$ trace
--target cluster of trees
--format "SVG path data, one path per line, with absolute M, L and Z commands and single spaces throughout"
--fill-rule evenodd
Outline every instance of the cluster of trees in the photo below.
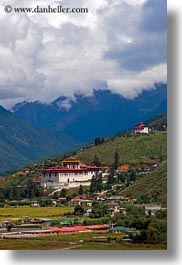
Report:
M 103 138 L 97 137 L 96 136 L 94 143 L 95 141 L 95 145 L 99 145 L 104 143 L 104 138 L 102 137 Z
M 126 206 L 127 212 L 126 216 L 121 213 L 115 215 L 112 219 L 113 223 L 117 226 L 126 226 L 135 228 L 140 231 L 140 233 L 135 235 L 131 235 L 130 238 L 135 241 L 138 242 L 144 242 L 146 241 L 151 242 L 155 241 L 162 242 L 166 242 L 167 240 L 167 212 L 166 210 L 162 211 L 158 211 L 155 216 L 150 215 L 146 216 L 144 208 L 139 208 L 129 205 L 131 206 Z
M 28 179 L 26 185 L 13 185 L 6 188 L 1 188 L 0 191 L 0 199 L 19 200 L 23 199 L 24 198 L 35 198 L 41 197 L 45 195 L 45 193 L 39 182 L 35 181 L 32 179 Z
M 102 173 L 100 172 L 101 173 L 96 172 L 92 177 L 90 187 L 90 193 L 101 192 L 103 187 L 102 182 Z
M 107 205 L 98 203 L 99 202 L 94 202 L 92 209 L 92 211 L 90 215 L 91 218 L 101 218 L 106 216 L 107 214 L 107 207 L 108 209 Z
M 155 215 L 157 216 L 149 216 L 147 219 L 147 223 L 146 227 L 142 228 L 140 233 L 136 235 L 131 235 L 131 239 L 135 242 L 167 242 L 167 211 L 160 211 Z
M 126 172 L 117 172 L 117 169 L 120 164 L 120 159 L 119 154 L 117 151 L 114 153 L 113 162 L 113 163 L 110 169 L 110 171 L 108 175 L 106 184 L 103 184 L 102 179 L 102 173 L 95 173 L 92 178 L 90 188 L 90 193 L 101 192 L 102 189 L 108 189 L 108 190 L 112 188 L 112 185 L 120 183 L 125 183 L 126 185 L 127 186 L 134 182 L 137 178 L 138 177 L 137 173 L 133 170 Z M 97 166 L 99 166 L 102 164 L 96 154 L 92 163 Z

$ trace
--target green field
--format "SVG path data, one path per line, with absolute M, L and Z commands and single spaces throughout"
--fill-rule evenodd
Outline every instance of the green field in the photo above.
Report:
M 0 208 L 0 221 L 7 220 L 11 220 L 19 218 L 21 216 L 28 216 L 32 218 L 44 218 L 57 219 L 62 217 L 63 219 L 63 214 L 66 212 L 71 211 L 75 208 L 71 207 L 38 207 L 22 206 L 18 206 L 16 207 L 12 207 Z
M 101 234 L 92 232 L 94 233 L 82 233 L 74 235 L 69 235 L 41 237 L 37 238 L 29 239 L 6 239 L 0 240 L 0 249 L 3 250 L 72 250 L 70 249 L 79 250 L 164 250 L 168 247 L 164 244 L 142 244 L 126 243 L 121 241 L 122 235 L 121 233 L 120 235 L 102 234 L 107 238 L 103 241 L 97 240 L 92 239 L 96 236 L 101 236 Z

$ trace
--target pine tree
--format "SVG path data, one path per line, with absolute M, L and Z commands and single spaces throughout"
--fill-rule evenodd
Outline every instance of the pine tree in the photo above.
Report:
M 100 193 L 102 190 L 102 174 L 101 171 L 98 175 L 97 180 L 97 189 Z
M 110 174 L 108 176 L 108 184 L 113 184 L 115 180 L 114 175 L 115 177 L 115 173 L 114 166 L 112 166 L 110 170 Z
M 81 184 L 79 187 L 79 195 L 83 195 L 83 186 Z
M 98 170 L 92 177 L 90 188 L 90 192 L 92 193 L 100 191 L 99 192 L 102 190 L 102 175 L 101 171 L 99 174 L 98 172 Z
M 119 162 L 119 153 L 116 151 L 114 155 L 114 164 L 113 165 L 115 170 L 116 170 L 120 163 Z
M 95 191 L 95 175 L 93 175 L 91 180 L 90 189 L 90 193 L 94 193 Z

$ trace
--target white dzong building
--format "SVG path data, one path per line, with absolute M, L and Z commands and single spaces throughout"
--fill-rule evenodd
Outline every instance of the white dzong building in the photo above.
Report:
M 90 181 L 89 183 L 88 180 L 91 180 L 94 173 L 102 170 L 108 167 L 99 167 L 91 165 L 84 165 L 79 159 L 73 158 L 69 158 L 63 161 L 62 162 L 62 167 L 53 167 L 42 170 L 41 185 L 45 187 L 59 188 L 64 187 L 75 187 L 81 185 L 90 185 Z

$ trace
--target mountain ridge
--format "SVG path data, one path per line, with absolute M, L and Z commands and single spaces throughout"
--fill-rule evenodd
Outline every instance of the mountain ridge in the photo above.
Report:
M 70 99 L 61 96 L 49 104 L 44 104 L 37 101 L 21 105 L 17 105 L 11 110 L 20 118 L 30 123 L 35 126 L 47 129 L 51 128 L 54 133 L 58 133 L 63 132 L 70 136 L 74 139 L 81 143 L 92 140 L 98 136 L 108 136 L 116 133 L 119 131 L 127 129 L 136 123 L 149 118 L 161 112 L 167 111 L 167 105 L 166 101 L 167 97 L 167 88 L 166 84 L 158 84 L 155 88 L 148 91 L 144 91 L 136 98 L 132 100 L 126 99 L 120 95 L 107 90 L 94 90 L 93 95 L 85 97 L 81 95 L 75 95 L 75 101 L 69 101 L 70 107 L 69 109 L 59 106 L 65 101 Z

